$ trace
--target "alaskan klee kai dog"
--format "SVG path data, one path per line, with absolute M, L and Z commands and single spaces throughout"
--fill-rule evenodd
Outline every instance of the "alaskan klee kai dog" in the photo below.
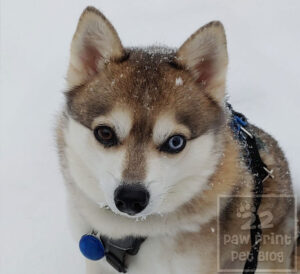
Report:
M 199 29 L 177 50 L 161 47 L 137 48 L 124 48 L 112 24 L 96 8 L 88 7 L 81 16 L 72 41 L 67 80 L 66 105 L 57 126 L 57 137 L 61 166 L 68 192 L 68 203 L 74 236 L 79 241 L 82 235 L 92 233 L 104 245 L 108 257 L 107 247 L 116 245 L 123 253 L 121 241 L 128 238 L 137 242 L 135 252 L 122 254 L 126 267 L 119 270 L 131 274 L 208 274 L 226 272 L 242 273 L 246 259 L 251 249 L 250 227 L 245 229 L 247 211 L 252 211 L 254 198 L 255 174 L 249 170 L 242 154 L 243 146 L 237 139 L 230 124 L 232 113 L 226 104 L 225 96 L 226 74 L 228 60 L 224 28 L 220 22 L 212 22 Z M 266 229 L 261 233 L 264 237 L 260 244 L 257 271 L 286 273 L 295 268 L 295 217 L 292 185 L 287 162 L 276 141 L 261 129 L 249 124 L 247 131 L 256 136 L 261 159 L 274 174 L 264 180 L 263 193 L 259 210 L 262 224 L 266 223 L 263 215 L 268 216 Z M 86 273 L 101 274 L 118 273 L 118 257 L 112 254 L 110 260 L 86 261 Z

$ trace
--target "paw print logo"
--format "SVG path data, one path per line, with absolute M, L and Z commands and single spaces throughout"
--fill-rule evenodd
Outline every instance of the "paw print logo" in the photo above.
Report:
M 238 218 L 245 219 L 245 223 L 241 226 L 241 229 L 244 230 L 254 229 L 256 227 L 253 224 L 255 220 L 255 209 L 250 202 L 246 201 L 242 201 L 239 207 L 238 207 L 236 215 Z M 266 210 L 265 211 L 259 212 L 259 215 L 261 223 L 260 228 L 264 229 L 268 228 L 272 228 L 274 226 L 272 223 L 273 218 L 273 214 L 270 211 Z
M 242 230 L 248 230 L 254 228 L 252 224 L 252 227 L 251 225 L 255 219 L 255 215 L 254 214 L 255 210 L 250 203 L 251 202 L 246 201 L 242 201 L 238 207 L 236 215 L 238 218 L 245 219 L 246 221 L 241 227 Z
M 242 219 L 248 218 L 252 216 L 255 209 L 253 208 L 252 207 L 250 203 L 246 201 L 242 201 L 237 211 L 237 214 L 236 214 L 238 218 L 244 218 Z

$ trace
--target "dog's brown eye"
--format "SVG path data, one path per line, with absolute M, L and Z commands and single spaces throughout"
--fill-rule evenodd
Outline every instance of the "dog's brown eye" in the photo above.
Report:
M 113 146 L 117 144 L 118 142 L 116 135 L 112 128 L 105 126 L 101 125 L 103 126 L 99 126 L 94 129 L 94 135 L 97 140 L 102 144 L 107 147 Z
M 107 128 L 103 127 L 104 128 L 99 128 L 97 134 L 98 132 L 99 137 L 100 137 L 104 140 L 110 140 L 113 136 L 113 134 L 111 130 Z

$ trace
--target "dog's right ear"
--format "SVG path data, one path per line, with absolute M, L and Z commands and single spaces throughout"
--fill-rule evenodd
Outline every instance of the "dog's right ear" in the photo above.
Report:
M 70 59 L 67 77 L 67 81 L 70 88 L 83 83 L 96 74 L 104 67 L 105 63 L 111 60 L 116 60 L 121 59 L 124 55 L 124 50 L 118 35 L 111 23 L 108 21 L 102 13 L 93 7 L 87 7 L 83 12 L 79 20 L 78 25 L 71 44 L 71 48 Z
M 207 94 L 221 105 L 223 105 L 225 94 L 225 85 L 227 66 L 228 61 L 226 41 L 225 33 L 223 25 L 219 21 L 214 21 L 204 26 L 194 33 L 179 49 L 176 54 L 178 63 L 189 70 L 198 84 L 206 89 Z

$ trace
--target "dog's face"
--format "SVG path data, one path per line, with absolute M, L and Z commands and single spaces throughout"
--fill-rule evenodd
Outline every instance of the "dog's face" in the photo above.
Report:
M 70 89 L 67 93 L 68 124 L 65 129 L 66 157 L 72 178 L 81 190 L 101 207 L 106 206 L 116 213 L 130 217 L 143 217 L 153 214 L 164 214 L 172 211 L 188 201 L 207 186 L 208 179 L 213 174 L 220 156 L 219 150 L 222 143 L 220 133 L 225 122 L 223 105 L 227 57 L 225 36 L 222 24 L 215 22 L 207 25 L 196 32 L 178 51 L 162 48 L 134 49 L 124 49 L 113 27 L 101 13 L 93 8 L 87 8 L 81 17 L 72 42 L 70 64 L 67 78 Z

